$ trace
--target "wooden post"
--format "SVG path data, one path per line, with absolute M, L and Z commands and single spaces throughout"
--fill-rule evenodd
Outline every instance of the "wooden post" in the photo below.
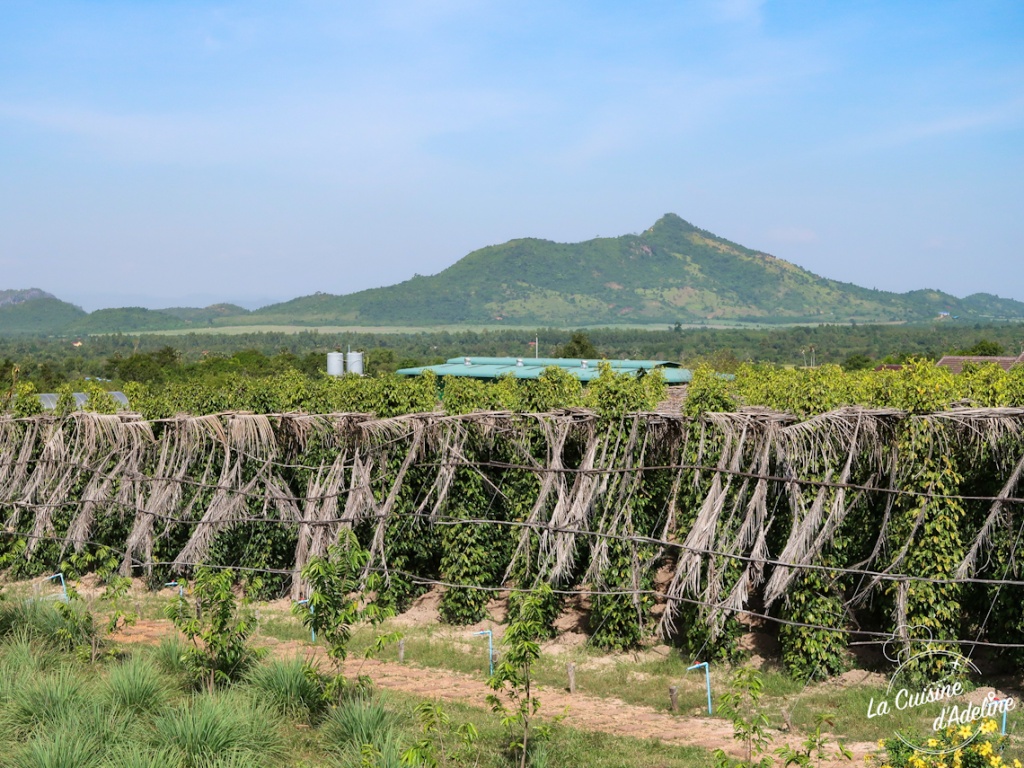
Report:
M 575 671 L 575 663 L 570 661 L 567 665 L 568 685 L 568 690 L 570 694 L 574 694 L 576 689 Z
M 404 638 L 399 640 L 398 647 L 398 659 L 399 663 L 404 663 L 405 643 Z
M 678 713 L 678 686 L 672 686 L 669 688 L 671 711 L 673 713 Z

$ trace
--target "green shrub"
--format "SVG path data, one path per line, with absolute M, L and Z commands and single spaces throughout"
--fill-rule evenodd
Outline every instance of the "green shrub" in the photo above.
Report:
M 202 686 L 212 693 L 217 686 L 226 685 L 244 678 L 264 652 L 251 646 L 250 639 L 256 627 L 253 613 L 245 601 L 239 608 L 234 592 L 234 572 L 230 569 L 220 571 L 201 569 L 196 573 L 194 591 L 194 605 L 181 596 L 165 607 L 165 614 L 190 641 L 181 658 L 196 687 Z
M 158 711 L 167 701 L 169 694 L 169 686 L 157 668 L 143 658 L 133 658 L 112 668 L 106 680 L 105 693 L 107 700 L 116 708 L 132 713 L 139 714 Z
M 187 644 L 178 635 L 164 636 L 160 642 L 152 651 L 152 659 L 160 670 L 169 675 L 179 678 L 184 679 L 188 671 L 184 658 L 188 648 Z
M 319 716 L 326 706 L 325 689 L 325 682 L 318 672 L 308 664 L 299 659 L 273 661 L 259 665 L 249 673 L 248 683 L 260 693 L 261 699 L 288 717 L 303 719 L 311 722 Z
M 102 733 L 89 733 L 80 728 L 60 728 L 55 730 L 44 732 L 31 740 L 15 753 L 12 763 L 13 768 L 92 768 L 101 765 L 103 752 Z
M 395 718 L 380 699 L 361 696 L 355 696 L 344 700 L 330 711 L 321 729 L 325 743 L 330 748 L 339 749 L 352 746 L 372 745 L 379 750 L 394 736 Z
M 64 668 L 55 673 L 36 678 L 27 679 L 23 685 L 14 691 L 9 706 L 8 717 L 10 725 L 16 733 L 27 734 L 41 727 L 53 727 L 70 720 L 78 714 L 89 698 L 82 680 L 69 668 Z
M 244 757 L 251 766 L 270 765 L 284 753 L 284 746 L 280 732 L 280 719 L 272 709 L 255 703 L 243 694 L 229 693 L 199 695 L 157 716 L 154 722 L 155 748 L 169 750 L 182 768 L 206 768 L 214 758 L 225 759 L 233 756 Z

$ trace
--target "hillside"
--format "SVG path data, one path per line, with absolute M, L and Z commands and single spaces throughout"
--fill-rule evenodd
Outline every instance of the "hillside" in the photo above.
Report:
M 487 324 L 574 326 L 600 324 L 744 321 L 751 322 L 870 322 L 919 321 L 937 317 L 942 311 L 968 319 L 1024 318 L 1024 303 L 980 293 L 963 300 L 938 291 L 923 290 L 902 294 L 873 290 L 822 278 L 791 263 L 722 239 L 669 213 L 644 233 L 566 244 L 527 238 L 477 250 L 435 276 L 417 276 L 396 285 L 340 296 L 317 294 L 256 310 L 241 322 L 380 325 Z
M 61 332 L 88 316 L 84 310 L 38 290 L 38 295 L 33 295 L 27 298 L 19 297 L 20 300 L 7 303 L 0 303 L 0 334 L 6 335 L 17 334 L 42 334 L 47 335 Z M 30 291 L 5 291 L 1 294 L 20 294 L 35 293 L 37 289 Z
M 36 299 L 45 298 L 55 299 L 53 295 L 36 288 L 28 289 L 12 289 L 0 290 L 0 307 L 12 306 Z
M 945 315 L 975 321 L 1024 319 L 1024 303 L 980 293 L 961 299 L 939 291 L 923 289 L 901 294 L 864 288 L 820 277 L 789 262 L 721 238 L 668 213 L 643 233 L 576 243 L 557 243 L 530 237 L 476 250 L 434 276 L 419 276 L 395 285 L 341 296 L 321 293 L 251 311 L 227 303 L 199 309 L 181 307 L 158 310 L 131 308 L 98 310 L 90 315 L 39 290 L 0 291 L 0 334 L 35 333 L 50 334 L 125 333 L 223 326 L 328 325 L 390 326 L 485 325 L 574 327 L 600 325 L 746 322 L 777 323 L 921 322 Z

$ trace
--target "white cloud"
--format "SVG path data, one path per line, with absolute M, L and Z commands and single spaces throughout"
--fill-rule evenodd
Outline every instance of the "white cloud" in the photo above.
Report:
M 718 20 L 731 23 L 760 24 L 762 17 L 762 11 L 766 0 L 712 0 L 711 9 L 713 17 Z

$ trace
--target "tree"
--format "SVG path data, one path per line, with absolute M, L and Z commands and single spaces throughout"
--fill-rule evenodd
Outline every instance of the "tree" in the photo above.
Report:
M 1001 356 L 1006 354 L 1004 347 L 998 343 L 985 338 L 978 340 L 972 347 L 957 351 L 955 354 L 974 356 Z
M 587 334 L 581 331 L 577 331 L 572 334 L 570 341 L 564 346 L 558 349 L 557 356 L 565 358 L 594 359 L 599 358 L 600 354 L 591 341 Z

